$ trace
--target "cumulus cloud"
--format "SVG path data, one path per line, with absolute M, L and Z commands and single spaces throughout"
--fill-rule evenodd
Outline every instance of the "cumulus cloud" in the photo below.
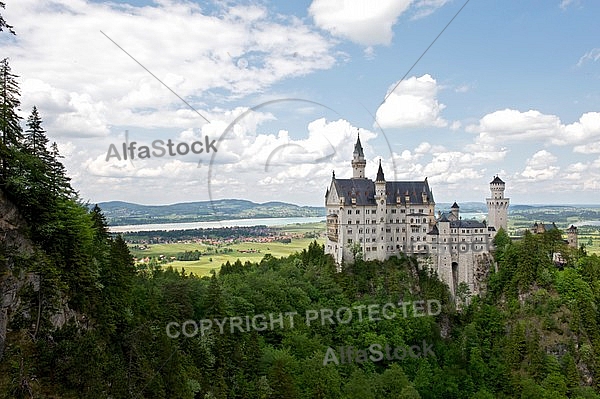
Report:
M 368 46 L 382 44 L 390 44 L 393 36 L 392 28 L 399 16 L 409 8 L 412 0 L 383 0 L 374 2 L 366 0 L 313 0 L 309 9 L 309 13 L 313 18 L 316 25 L 336 36 L 345 38 L 362 45 Z
M 554 165 L 558 158 L 546 150 L 540 150 L 527 160 L 526 167 L 520 175 L 525 178 L 531 180 L 548 180 L 554 178 L 558 173 L 560 169 L 559 167 Z
M 200 5 L 185 1 L 163 1 L 142 7 L 112 3 L 99 3 L 88 0 L 20 0 L 18 6 L 7 9 L 5 17 L 20 29 L 14 40 L 2 43 L 3 55 L 10 57 L 13 69 L 23 76 L 22 87 L 23 109 L 30 109 L 33 104 L 44 110 L 52 110 L 56 116 L 47 122 L 55 135 L 82 136 L 101 136 L 107 134 L 111 126 L 124 125 L 170 127 L 180 121 L 185 128 L 202 119 L 112 42 L 109 37 L 171 89 L 203 113 L 207 110 L 203 98 L 222 100 L 261 91 L 282 80 L 332 67 L 337 61 L 332 50 L 334 43 L 297 18 L 271 15 L 263 6 L 231 6 L 222 4 L 217 11 L 208 12 Z
M 411 77 L 403 81 L 399 84 L 395 83 L 389 88 L 386 96 L 386 100 L 380 105 L 376 112 L 376 119 L 380 126 L 384 128 L 423 127 L 431 126 L 436 127 L 445 127 L 449 123 L 441 117 L 441 112 L 446 106 L 438 102 L 437 98 L 438 86 L 436 80 L 428 74 L 419 77 Z
M 562 123 L 559 116 L 544 114 L 536 110 L 531 110 L 523 112 L 512 109 L 504 109 L 488 114 L 481 118 L 478 124 L 473 124 L 466 127 L 466 132 L 478 133 L 477 143 L 493 145 L 501 143 L 531 141 L 542 142 L 546 144 L 561 145 L 577 144 L 600 138 L 600 113 L 596 112 L 585 113 L 580 117 L 579 121 L 569 124 Z

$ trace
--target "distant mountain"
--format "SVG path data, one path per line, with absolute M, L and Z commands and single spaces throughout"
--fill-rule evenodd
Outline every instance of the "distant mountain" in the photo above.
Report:
M 325 207 L 302 206 L 281 202 L 256 203 L 248 200 L 230 199 L 222 200 L 193 202 L 187 203 L 179 203 L 168 205 L 143 205 L 120 201 L 103 202 L 98 204 L 102 210 L 109 224 L 113 226 L 135 224 L 166 223 L 173 223 L 207 221 L 212 221 L 232 219 L 260 218 L 299 217 L 308 217 L 325 216 Z

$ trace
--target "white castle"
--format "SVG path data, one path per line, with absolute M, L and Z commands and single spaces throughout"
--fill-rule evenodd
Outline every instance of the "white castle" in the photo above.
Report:
M 435 215 L 435 201 L 427 180 L 419 181 L 386 181 L 380 162 L 375 182 L 365 177 L 366 162 L 359 136 L 356 143 L 352 161 L 353 175 L 352 179 L 337 179 L 334 172 L 325 196 L 327 215 L 327 234 L 325 252 L 333 256 L 340 271 L 342 263 L 354 262 L 355 254 L 360 252 L 365 260 L 383 260 L 401 253 L 416 256 L 421 263 L 435 270 L 440 278 L 449 286 L 451 293 L 456 294 L 459 283 L 466 283 L 471 293 L 478 294 L 481 288 L 481 283 L 491 264 L 490 252 L 493 238 L 500 228 L 507 229 L 507 218 L 509 199 L 504 197 L 505 184 L 497 175 L 490 184 L 491 196 L 487 198 L 488 216 L 487 223 L 474 220 L 462 220 L 456 201 L 452 206 L 449 213 Z

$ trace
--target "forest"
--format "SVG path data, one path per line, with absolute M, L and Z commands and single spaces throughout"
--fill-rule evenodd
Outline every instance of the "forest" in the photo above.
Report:
M 0 298 L 0 398 L 395 398 L 553 398 L 599 398 L 600 352 L 600 257 L 568 249 L 556 231 L 538 235 L 528 234 L 514 242 L 501 230 L 495 238 L 494 266 L 489 272 L 485 294 L 477 298 L 464 289 L 454 298 L 436 275 L 410 257 L 396 257 L 383 262 L 357 260 L 337 271 L 332 259 L 316 241 L 302 251 L 281 259 L 266 255 L 259 262 L 225 263 L 218 272 L 202 278 L 155 264 L 136 267 L 126 244 L 120 235 L 111 235 L 101 209 L 82 202 L 67 176 L 56 143 L 49 144 L 40 112 L 34 107 L 25 122 L 18 116 L 20 101 L 19 86 L 6 58 L 0 64 Z M 439 301 L 442 310 L 433 315 L 354 320 L 348 323 L 303 323 L 302 315 L 311 310 L 351 308 L 420 301 Z M 276 328 L 246 331 L 213 328 L 200 334 L 169 336 L 168 323 L 286 313 L 297 312 L 294 329 Z M 335 364 L 324 360 L 330 348 L 409 347 L 427 342 L 433 355 L 398 359 L 387 357 Z M 559 269 L 552 261 L 552 254 L 559 251 L 566 262 Z M 0 17 L 0 28 L 11 29 Z

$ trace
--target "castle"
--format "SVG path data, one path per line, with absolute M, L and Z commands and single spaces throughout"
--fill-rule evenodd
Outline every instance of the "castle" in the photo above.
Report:
M 490 184 L 491 196 L 487 199 L 488 223 L 474 220 L 463 220 L 460 216 L 459 206 L 454 202 L 449 213 L 435 215 L 435 201 L 427 180 L 419 181 L 386 181 L 380 162 L 375 181 L 365 177 L 366 162 L 359 136 L 354 149 L 352 163 L 353 175 L 352 179 L 337 179 L 334 172 L 325 196 L 327 216 L 327 234 L 325 251 L 333 256 L 340 270 L 342 262 L 353 262 L 356 254 L 361 253 L 364 260 L 383 260 L 401 253 L 417 256 L 421 263 L 436 271 L 438 275 L 449 287 L 454 295 L 460 283 L 466 283 L 471 293 L 478 294 L 481 289 L 480 283 L 491 264 L 491 241 L 500 228 L 506 230 L 509 199 L 504 197 L 505 184 L 497 175 Z

